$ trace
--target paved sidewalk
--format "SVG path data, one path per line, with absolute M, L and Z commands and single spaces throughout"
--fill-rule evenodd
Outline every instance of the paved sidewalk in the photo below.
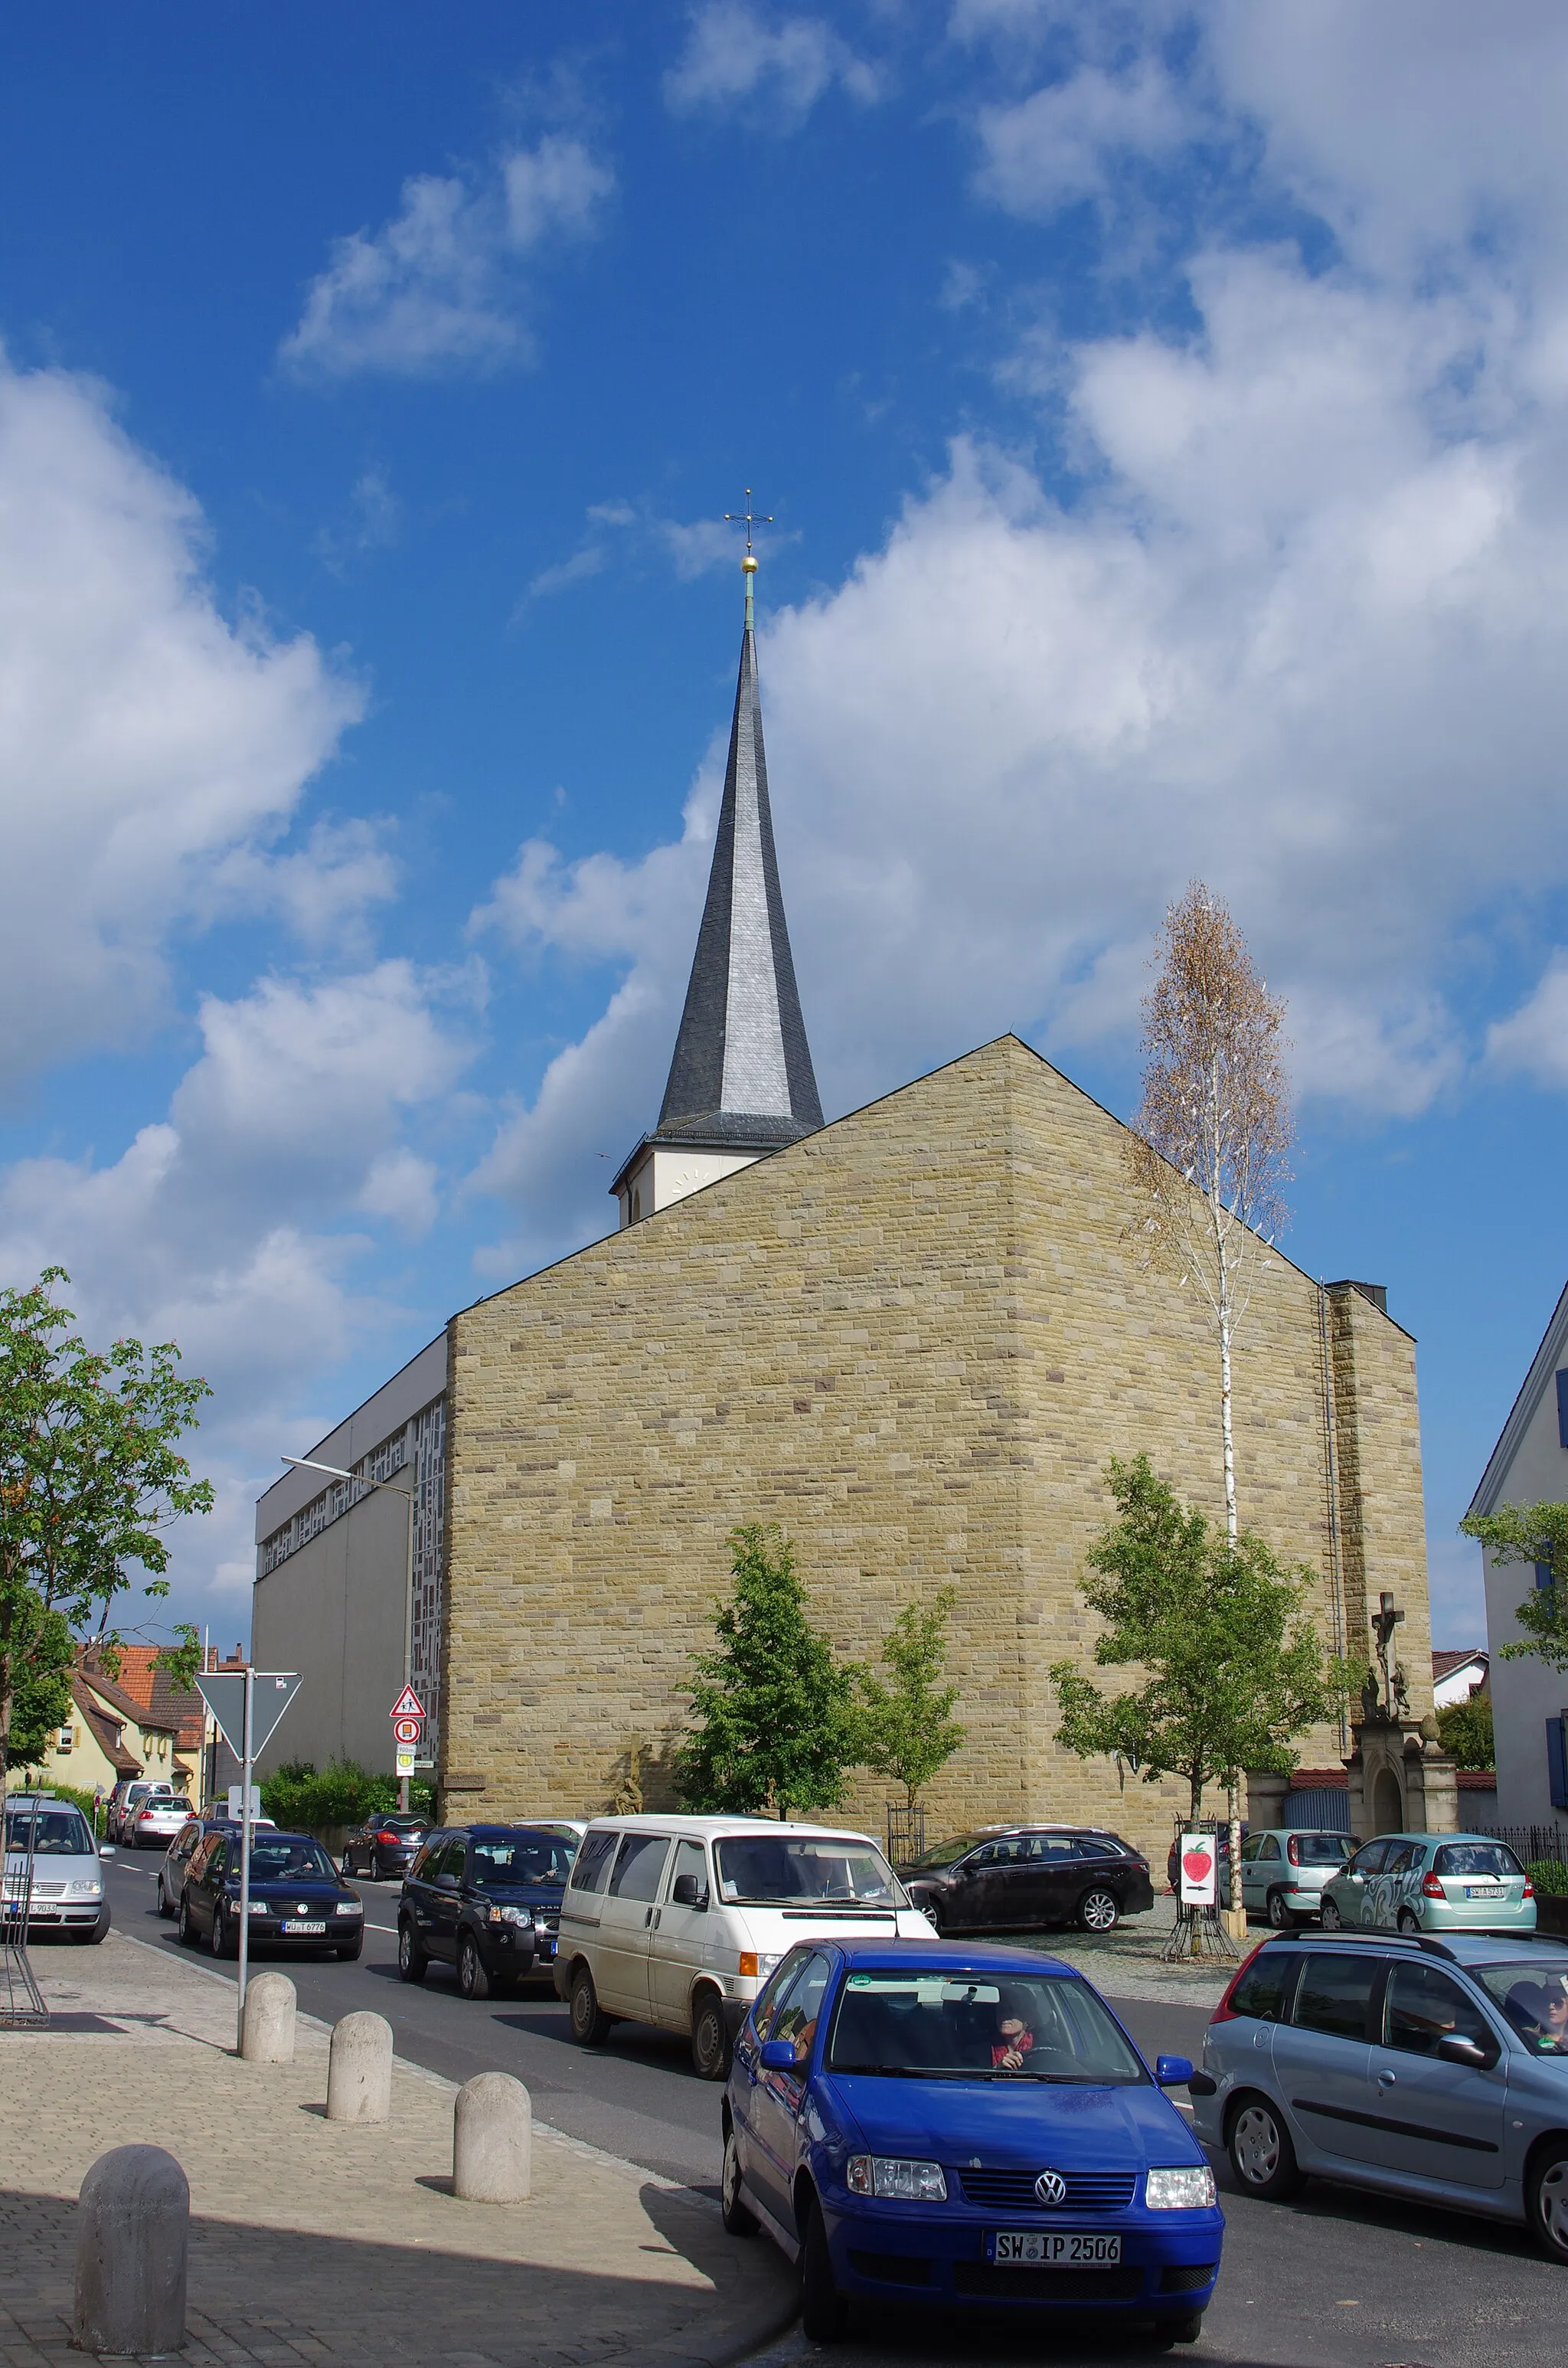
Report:
M 301 2017 L 296 2062 L 284 2067 L 244 2065 L 233 2054 L 233 1987 L 219 1977 L 112 1933 L 97 1950 L 39 1947 L 32 1961 L 57 2022 L 48 2034 L 0 2034 L 0 2368 L 82 2368 L 69 2346 L 77 2193 L 86 2169 L 108 2146 L 139 2140 L 165 2146 L 183 2164 L 193 2192 L 187 2362 L 276 2368 L 597 2368 L 639 2361 L 667 2368 L 733 2361 L 778 2334 L 793 2314 L 793 2283 L 773 2246 L 727 2237 L 709 2201 L 536 2124 L 533 2200 L 515 2208 L 463 2203 L 450 2194 L 452 2086 L 418 2068 L 397 2065 L 390 2124 L 358 2129 L 324 2121 L 328 2032 Z
M 1157 1896 L 1153 1909 L 1119 1925 L 1114 1932 L 1102 1938 L 1071 1930 L 1017 1937 L 1025 1942 L 1079 1968 L 1107 1997 L 1134 1998 L 1209 2009 L 1219 2002 L 1241 1956 L 1265 1935 L 1266 1927 L 1256 1925 L 1236 1961 L 1207 1960 L 1164 1964 L 1160 1953 L 1175 1923 L 1176 1901 L 1168 1896 Z

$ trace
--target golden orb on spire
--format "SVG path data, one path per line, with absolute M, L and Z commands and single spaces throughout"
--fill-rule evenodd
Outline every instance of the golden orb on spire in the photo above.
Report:
M 748 552 L 742 559 L 741 565 L 743 573 L 753 575 L 756 572 L 758 564 L 755 556 Z

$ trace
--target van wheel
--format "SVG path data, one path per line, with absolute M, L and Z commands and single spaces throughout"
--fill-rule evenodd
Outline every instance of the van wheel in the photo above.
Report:
M 692 2028 L 692 2059 L 698 2078 L 717 2082 L 727 2078 L 732 2060 L 732 2045 L 721 2000 L 709 1990 L 699 1998 Z
M 598 2045 L 608 2037 L 612 2021 L 600 2010 L 591 1973 L 585 1964 L 579 1964 L 573 1976 L 570 1997 L 570 2024 L 573 2040 L 580 2045 Z
M 825 2343 L 843 2340 L 849 2333 L 849 2305 L 835 2283 L 825 2227 L 819 2203 L 813 2196 L 809 2207 L 801 2256 L 801 2327 L 809 2341 Z
M 759 2223 L 743 2201 L 742 2177 L 733 2126 L 730 2124 L 725 2128 L 721 2192 L 722 2221 L 727 2233 L 741 2237 L 753 2237 L 759 2232 Z

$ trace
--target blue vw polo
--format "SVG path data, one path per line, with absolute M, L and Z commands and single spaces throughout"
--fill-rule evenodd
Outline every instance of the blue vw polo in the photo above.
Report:
M 723 2102 L 722 2216 L 733 2235 L 766 2230 L 801 2268 L 804 2330 L 817 2342 L 844 2335 L 853 2305 L 908 2303 L 1150 2320 L 1168 2341 L 1195 2341 L 1218 2274 L 1223 2228 L 1212 2173 L 1188 2125 L 1162 2091 L 1192 2078 L 1187 2059 L 1161 2056 L 1153 2074 L 1099 1994 L 1071 1966 L 1028 1952 L 987 1946 L 816 1942 L 798 1944 L 778 1966 L 740 2032 Z

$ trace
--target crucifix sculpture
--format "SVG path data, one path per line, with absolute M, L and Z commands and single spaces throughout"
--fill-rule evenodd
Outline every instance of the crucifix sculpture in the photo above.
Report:
M 1393 1719 L 1409 1711 L 1403 1670 L 1392 1661 L 1392 1640 L 1395 1628 L 1403 1622 L 1405 1615 L 1397 1606 L 1392 1593 L 1385 1591 L 1380 1594 L 1380 1608 L 1370 1623 L 1376 1645 L 1382 1682 L 1382 1704 L 1387 1717 Z

